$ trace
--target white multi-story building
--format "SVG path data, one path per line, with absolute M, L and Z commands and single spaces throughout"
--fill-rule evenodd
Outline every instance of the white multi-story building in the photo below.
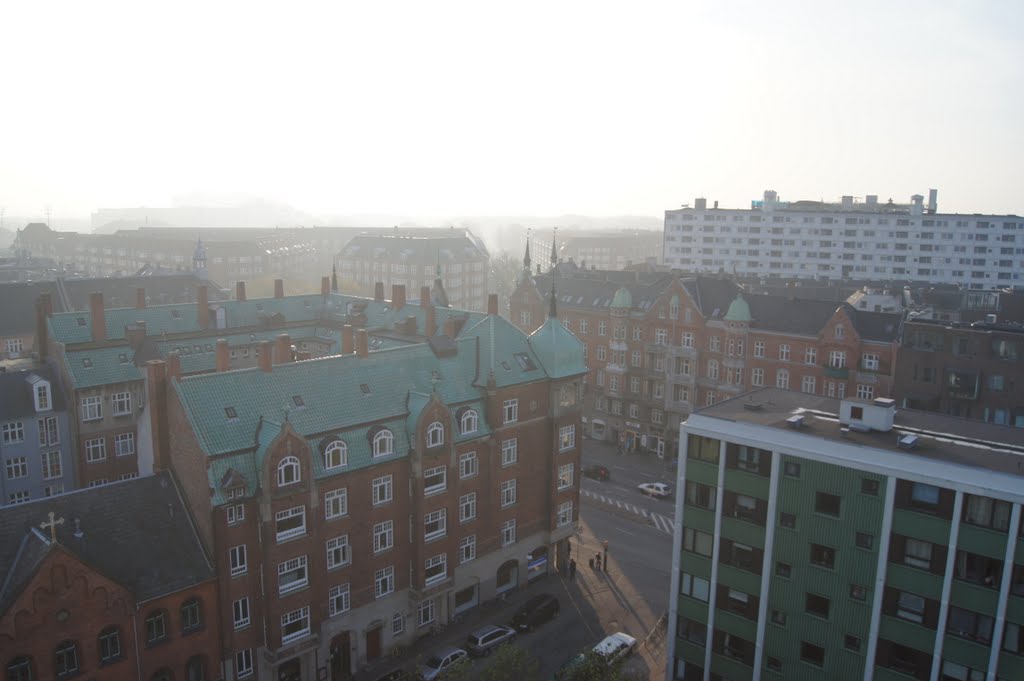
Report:
M 763 201 L 753 201 L 750 209 L 723 209 L 699 197 L 691 207 L 665 211 L 664 264 L 692 272 L 723 272 L 742 276 L 783 277 L 816 277 L 960 284 L 970 288 L 1022 286 L 1021 273 L 1024 269 L 1024 218 L 1017 216 L 946 214 L 938 213 L 934 188 L 926 205 L 923 195 L 913 195 L 910 204 L 880 203 L 877 196 L 867 195 L 862 203 L 847 195 L 838 203 L 815 201 L 782 202 L 775 191 L 765 191 Z

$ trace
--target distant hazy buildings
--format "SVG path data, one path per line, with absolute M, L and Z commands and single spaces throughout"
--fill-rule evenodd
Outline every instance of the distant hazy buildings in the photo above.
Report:
M 603 270 L 621 270 L 628 266 L 645 263 L 656 265 L 662 262 L 662 235 L 660 231 L 642 230 L 626 230 L 610 231 L 575 231 L 560 233 L 564 240 L 559 250 L 559 258 L 563 261 L 571 260 L 581 266 Z
M 403 286 L 410 291 L 417 291 L 423 286 L 433 286 L 436 280 L 441 279 L 448 300 L 435 300 L 436 304 L 452 306 L 473 311 L 484 311 L 487 307 L 487 276 L 489 267 L 489 254 L 482 241 L 468 229 L 395 229 L 356 234 L 337 255 L 335 262 L 340 279 L 356 283 L 362 295 L 371 295 L 376 282 L 383 282 L 385 287 Z M 434 291 L 435 299 L 443 291 Z
M 698 198 L 692 207 L 665 211 L 664 263 L 687 271 L 728 273 L 743 276 L 778 277 L 815 277 L 955 283 L 974 289 L 1021 285 L 1024 258 L 1024 218 L 1016 216 L 944 214 L 937 211 L 936 190 L 931 190 L 927 204 L 922 195 L 914 195 L 909 204 L 878 201 L 878 196 L 868 195 L 862 203 L 847 195 L 839 202 L 807 201 L 781 202 L 775 191 L 766 191 L 762 201 L 753 201 L 749 209 L 719 209 L 717 201 L 709 208 L 706 199 Z

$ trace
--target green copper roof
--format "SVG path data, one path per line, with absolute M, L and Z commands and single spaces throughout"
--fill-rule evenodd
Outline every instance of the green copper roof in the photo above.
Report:
M 741 295 L 737 295 L 730 305 L 724 319 L 727 321 L 752 322 L 752 317 L 749 305 Z
M 554 317 L 549 317 L 545 323 L 530 335 L 529 344 L 539 359 L 548 376 L 552 378 L 561 378 L 586 373 L 587 369 L 583 355 L 583 344 Z
M 632 307 L 632 296 L 629 290 L 624 286 L 618 289 L 615 293 L 611 305 L 612 308 L 626 308 L 628 309 Z
M 143 377 L 143 370 L 136 366 L 133 361 L 134 351 L 129 346 L 117 346 L 106 348 L 98 348 L 76 351 L 70 351 L 65 354 L 65 361 L 73 390 L 132 381 L 141 381 Z

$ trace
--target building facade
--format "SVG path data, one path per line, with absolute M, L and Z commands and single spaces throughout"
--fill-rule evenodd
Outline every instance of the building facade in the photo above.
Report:
M 76 479 L 69 414 L 63 393 L 52 369 L 44 365 L 25 370 L 0 373 L 0 464 L 3 468 L 0 484 L 0 505 L 25 503 L 31 500 L 54 496 L 76 488 Z
M 661 232 L 649 230 L 622 230 L 618 231 L 563 231 L 564 240 L 558 251 L 559 260 L 571 261 L 584 268 L 592 268 L 600 270 L 622 270 L 628 266 L 645 264 L 656 265 L 662 264 L 663 238 Z
M 359 309 L 346 305 L 348 322 L 362 319 L 361 329 L 345 324 L 340 355 L 294 362 L 292 353 L 262 350 L 257 368 L 178 377 L 160 360 L 147 365 L 152 395 L 166 395 L 167 423 L 154 425 L 156 461 L 168 460 L 181 479 L 202 534 L 217 558 L 228 678 L 342 679 L 397 645 L 410 643 L 456 615 L 564 564 L 578 515 L 580 467 L 580 390 L 585 368 L 581 345 L 553 316 L 529 337 L 497 315 L 495 296 L 486 316 L 405 303 L 402 294 L 391 301 L 361 300 Z M 372 351 L 371 336 L 384 332 L 385 324 L 423 329 L 416 342 Z
M 1019 463 L 1024 437 L 1014 429 L 912 411 L 896 411 L 894 400 L 837 400 L 770 388 L 699 410 L 682 425 L 670 605 L 667 679 L 855 679 L 859 680 L 1014 679 L 1024 675 L 1024 541 L 1021 534 L 1022 479 Z
M 951 322 L 912 318 L 903 324 L 897 364 L 895 396 L 900 406 L 1024 428 L 1024 401 L 1017 390 L 1024 387 L 1024 325 L 993 322 Z
M 217 584 L 214 569 L 202 548 L 172 476 L 164 473 L 144 480 L 135 480 L 0 509 L 0 663 L 8 681 L 81 677 L 103 681 L 138 679 L 152 681 L 222 679 Z
M 746 296 L 736 284 L 725 278 L 654 273 L 577 270 L 560 265 L 555 278 L 561 322 L 585 344 L 589 371 L 583 404 L 588 436 L 621 445 L 627 451 L 675 452 L 679 423 L 695 410 L 753 389 L 772 385 L 818 395 L 874 397 L 891 395 L 899 316 L 860 310 L 846 304 L 781 296 Z M 552 275 L 530 275 L 524 270 L 511 300 L 512 321 L 529 332 L 542 320 L 544 292 L 552 287 Z
M 692 207 L 665 211 L 664 264 L 687 271 L 712 273 L 723 272 L 744 276 L 913 281 L 957 284 L 969 288 L 1020 287 L 1024 261 L 1024 219 L 1018 216 L 945 214 L 937 212 L 936 191 L 931 190 L 927 206 L 921 194 L 913 196 L 910 204 L 878 203 L 878 196 L 867 196 L 863 204 L 846 195 L 839 204 L 816 201 L 781 202 L 774 191 L 765 191 L 763 200 L 753 201 L 750 209 L 708 208 L 706 199 L 697 199 Z
M 433 292 L 436 303 L 477 312 L 486 311 L 488 295 L 489 254 L 482 241 L 467 229 L 394 229 L 394 231 L 382 230 L 356 235 L 338 252 L 335 261 L 339 277 L 346 281 L 355 282 L 361 295 L 371 295 L 376 282 L 381 282 L 389 289 L 396 285 L 405 286 L 410 292 L 432 284 L 443 278 L 446 297 L 442 299 L 439 292 Z

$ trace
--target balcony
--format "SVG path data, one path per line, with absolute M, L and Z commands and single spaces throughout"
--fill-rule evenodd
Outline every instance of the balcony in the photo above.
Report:
M 849 369 L 846 367 L 836 367 L 825 365 L 823 368 L 824 375 L 830 377 L 845 380 L 849 378 Z

